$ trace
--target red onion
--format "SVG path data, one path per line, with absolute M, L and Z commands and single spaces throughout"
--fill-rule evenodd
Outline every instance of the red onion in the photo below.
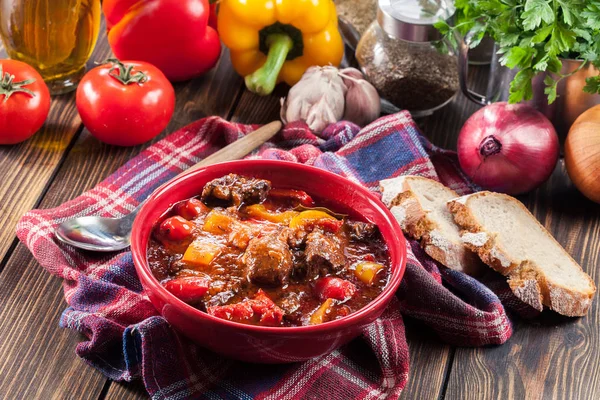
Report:
M 557 135 L 551 122 L 542 114 L 530 106 L 522 104 L 509 104 L 505 102 L 499 102 L 487 106 L 478 111 L 469 118 L 461 130 L 458 140 L 458 153 L 460 165 L 465 172 L 477 184 L 486 189 L 515 195 L 530 191 L 546 181 L 554 170 L 559 154 L 559 144 Z

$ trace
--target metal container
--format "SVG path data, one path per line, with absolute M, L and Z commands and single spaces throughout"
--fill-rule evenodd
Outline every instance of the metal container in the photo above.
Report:
M 525 103 L 532 105 L 540 111 L 553 123 L 562 143 L 576 118 L 588 109 L 600 103 L 600 95 L 584 93 L 583 88 L 586 83 L 586 78 L 598 75 L 599 71 L 590 64 L 580 69 L 582 61 L 571 59 L 562 59 L 562 66 L 561 75 L 573 74 L 561 80 L 557 87 L 557 98 L 553 104 L 548 104 L 547 96 L 544 92 L 545 87 L 544 80 L 549 73 L 540 73 L 532 80 L 533 92 L 533 99 Z M 459 73 L 462 92 L 472 101 L 483 106 L 487 105 L 493 102 L 508 100 L 510 83 L 519 70 L 506 68 L 500 64 L 498 55 L 494 51 L 490 68 L 490 74 L 485 94 L 476 93 L 467 87 L 467 81 L 469 61 L 468 51 L 472 36 L 469 32 L 465 37 L 461 44 L 459 59 Z
M 495 51 L 495 41 L 486 35 L 482 40 L 478 46 L 472 49 L 469 49 L 469 65 L 490 65 L 493 55 Z
M 409 110 L 414 117 L 426 116 L 450 102 L 459 90 L 459 84 L 457 62 L 457 54 L 450 44 L 443 40 L 434 24 L 441 19 L 449 20 L 455 12 L 453 5 L 448 1 L 424 2 L 420 0 L 378 0 L 377 20 L 372 23 L 362 36 L 356 50 L 356 58 L 364 74 L 377 90 L 382 98 L 382 107 L 385 112 L 395 111 L 399 109 Z

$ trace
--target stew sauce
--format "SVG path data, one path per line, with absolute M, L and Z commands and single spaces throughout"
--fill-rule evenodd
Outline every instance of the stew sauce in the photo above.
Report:
M 304 191 L 272 188 L 270 181 L 231 174 L 207 183 L 200 196 L 176 204 L 155 224 L 148 248 L 148 261 L 154 276 L 175 296 L 201 310 L 217 317 L 241 323 L 268 326 L 292 326 L 313 325 L 337 319 L 359 310 L 380 294 L 388 282 L 390 272 L 388 251 L 376 225 L 353 220 L 321 207 Z

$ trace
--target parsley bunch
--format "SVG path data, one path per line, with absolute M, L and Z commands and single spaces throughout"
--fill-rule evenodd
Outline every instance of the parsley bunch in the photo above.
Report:
M 450 26 L 444 21 L 436 22 L 436 28 L 452 43 L 457 46 L 455 32 L 464 33 L 471 29 L 474 35 L 471 48 L 476 47 L 486 34 L 494 39 L 499 47 L 500 61 L 502 65 L 519 70 L 511 84 L 509 102 L 513 103 L 533 99 L 532 80 L 538 73 L 549 72 L 544 81 L 549 104 L 555 101 L 558 82 L 590 64 L 600 69 L 600 0 L 454 0 L 458 16 L 456 25 Z M 582 60 L 581 66 L 571 74 L 565 75 L 561 74 L 561 57 Z M 600 93 L 600 76 L 587 78 L 584 91 L 591 94 Z

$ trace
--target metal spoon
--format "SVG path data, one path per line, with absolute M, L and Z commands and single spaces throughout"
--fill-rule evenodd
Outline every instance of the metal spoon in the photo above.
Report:
M 119 218 L 107 218 L 95 216 L 80 217 L 68 220 L 59 225 L 56 231 L 56 237 L 62 242 L 81 249 L 100 252 L 110 252 L 125 249 L 130 245 L 130 238 L 132 226 L 136 216 L 142 207 L 143 202 L 129 214 Z M 220 150 L 190 168 L 186 172 L 202 167 L 213 164 L 240 159 L 247 155 L 274 136 L 281 128 L 282 124 L 277 120 L 262 127 Z

